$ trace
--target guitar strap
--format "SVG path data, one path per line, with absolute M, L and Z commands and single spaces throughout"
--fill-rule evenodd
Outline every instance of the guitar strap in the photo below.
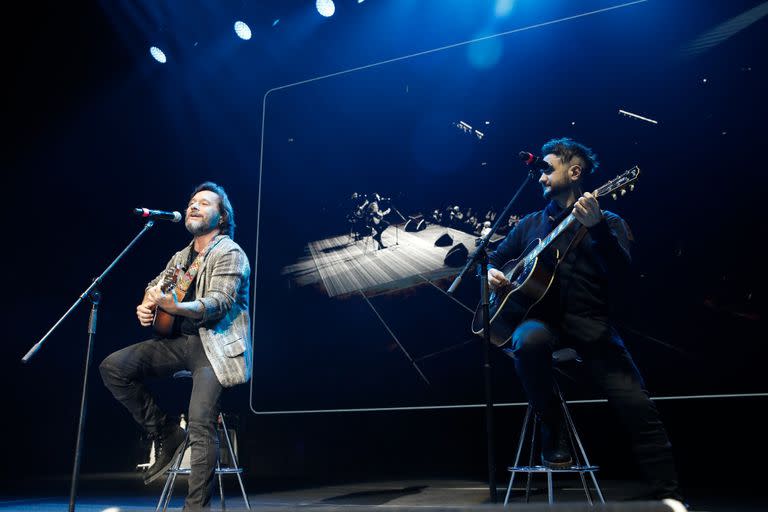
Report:
M 189 288 L 196 277 L 200 267 L 208 254 L 224 237 L 224 235 L 216 235 L 198 255 L 186 271 L 179 278 L 176 285 L 177 290 L 182 293 L 186 293 Z

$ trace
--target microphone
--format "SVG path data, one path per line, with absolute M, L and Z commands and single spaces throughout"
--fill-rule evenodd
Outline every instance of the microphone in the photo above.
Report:
M 177 211 L 167 212 L 169 211 L 156 210 L 152 210 L 145 208 L 135 208 L 133 211 L 134 214 L 145 218 L 163 220 L 167 220 L 173 222 L 177 222 L 181 221 L 182 217 L 181 213 Z
M 540 170 L 549 170 L 550 166 L 544 159 L 529 152 L 521 151 L 519 154 L 520 159 L 527 165 L 535 169 Z

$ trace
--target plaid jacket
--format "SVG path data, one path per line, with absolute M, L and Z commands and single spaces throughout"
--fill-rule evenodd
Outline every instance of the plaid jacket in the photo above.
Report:
M 207 356 L 220 383 L 226 388 L 246 382 L 250 378 L 252 369 L 252 354 L 249 313 L 249 290 L 250 268 L 248 258 L 239 245 L 226 235 L 219 235 L 217 244 L 210 250 L 200 268 L 195 280 L 196 300 L 204 305 L 203 317 L 198 321 L 200 338 Z M 164 271 L 148 283 L 148 288 L 157 284 L 164 277 L 166 270 L 178 264 L 184 265 L 187 261 L 192 246 L 191 244 L 171 257 Z

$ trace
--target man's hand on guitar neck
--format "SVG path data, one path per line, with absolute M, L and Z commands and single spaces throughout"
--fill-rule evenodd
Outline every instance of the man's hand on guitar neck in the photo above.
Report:
M 603 215 L 596 197 L 594 194 L 587 192 L 574 203 L 573 214 L 576 219 L 587 228 L 595 226 L 603 219 Z
M 510 281 L 506 277 L 504 273 L 494 268 L 490 268 L 488 271 L 488 280 L 490 288 L 493 290 L 501 286 L 510 284 Z

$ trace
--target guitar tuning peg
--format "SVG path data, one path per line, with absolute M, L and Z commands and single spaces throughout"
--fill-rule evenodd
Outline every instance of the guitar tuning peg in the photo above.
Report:
M 630 191 L 634 191 L 635 186 L 634 182 L 633 184 L 630 184 L 629 187 Z
M 625 189 L 621 189 L 621 196 L 624 196 L 627 192 L 627 190 Z
M 617 194 L 614 192 L 615 193 L 611 193 L 611 196 L 613 200 L 617 200 L 618 198 Z

